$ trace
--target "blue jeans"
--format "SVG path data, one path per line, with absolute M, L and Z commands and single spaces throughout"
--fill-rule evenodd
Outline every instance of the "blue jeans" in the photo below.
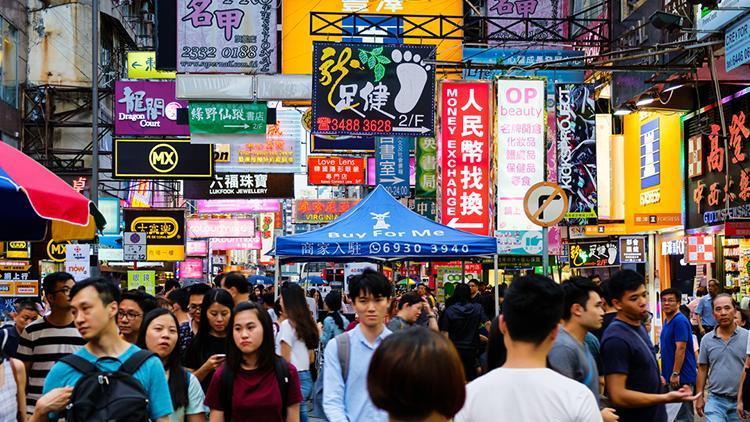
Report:
M 312 378 L 310 372 L 306 370 L 298 372 L 299 376 L 302 397 L 302 401 L 300 404 L 300 422 L 308 422 L 308 403 L 307 403 L 311 396 L 313 384 Z
M 740 420 L 737 414 L 737 403 L 736 399 L 734 400 L 710 394 L 706 403 L 704 411 L 707 422 L 739 422 Z

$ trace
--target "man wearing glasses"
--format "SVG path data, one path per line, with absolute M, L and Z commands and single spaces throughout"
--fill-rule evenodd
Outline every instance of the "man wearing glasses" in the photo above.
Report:
M 692 329 L 689 319 L 679 311 L 681 300 L 681 292 L 676 289 L 669 288 L 661 292 L 661 298 L 662 307 L 664 314 L 664 322 L 660 337 L 662 364 L 662 375 L 672 390 L 677 390 L 684 385 L 690 385 L 694 390 L 697 374 L 697 370 L 694 345 L 692 335 Z M 675 421 L 694 421 L 694 416 L 693 406 L 691 402 L 683 402 Z
M 207 285 L 202 283 L 198 283 L 187 288 L 189 297 L 187 310 L 190 320 L 181 324 L 179 328 L 180 348 L 181 355 L 191 342 L 195 334 L 197 334 L 200 323 L 201 306 L 205 293 L 211 288 Z
M 117 322 L 121 337 L 126 341 L 132 344 L 136 343 L 139 335 L 141 324 L 145 314 L 156 308 L 157 304 L 155 298 L 147 293 L 139 290 L 131 290 L 122 294 L 122 297 L 118 307 Z
M 37 400 L 41 397 L 44 381 L 49 371 L 56 361 L 81 349 L 86 343 L 76 328 L 73 322 L 72 308 L 69 298 L 69 292 L 75 284 L 72 274 L 63 272 L 56 272 L 46 276 L 43 280 L 42 286 L 45 297 L 51 309 L 49 314 L 29 324 L 20 335 L 18 351 L 18 358 L 24 362 L 29 379 L 27 390 L 27 414 L 32 415 Z

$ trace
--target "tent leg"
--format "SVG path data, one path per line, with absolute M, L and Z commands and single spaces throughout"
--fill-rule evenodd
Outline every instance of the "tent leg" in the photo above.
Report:
M 496 253 L 493 258 L 494 258 L 493 262 L 494 266 L 494 278 L 495 284 L 494 288 L 495 312 L 495 317 L 499 316 L 499 285 L 498 262 L 498 256 Z
M 279 261 L 280 259 L 277 255 L 275 262 L 274 284 L 274 300 L 275 302 L 278 298 L 279 293 L 280 271 L 280 263 Z
M 461 262 L 461 283 L 464 284 L 466 283 L 465 276 L 465 260 L 462 259 Z

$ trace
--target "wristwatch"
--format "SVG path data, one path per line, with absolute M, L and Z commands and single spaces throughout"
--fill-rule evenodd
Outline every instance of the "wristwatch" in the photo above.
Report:
M 681 374 L 678 372 L 674 372 L 670 375 L 674 376 L 678 376 Z

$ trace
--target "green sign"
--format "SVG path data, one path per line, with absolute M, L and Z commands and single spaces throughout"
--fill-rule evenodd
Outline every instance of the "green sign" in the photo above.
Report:
M 413 199 L 409 201 L 409 208 L 413 211 L 433 221 L 436 221 L 437 206 L 435 198 L 419 198 Z
M 155 295 L 156 272 L 151 270 L 144 271 L 127 271 L 127 285 L 128 289 L 136 289 L 141 286 L 144 286 L 146 292 L 152 295 Z
M 435 197 L 437 185 L 437 151 L 435 138 L 429 137 L 418 137 L 416 143 L 416 197 Z
M 267 104 L 263 102 L 244 103 L 240 102 L 198 102 L 190 101 L 189 106 L 189 118 L 190 132 L 197 134 L 250 134 L 265 135 L 267 122 Z

